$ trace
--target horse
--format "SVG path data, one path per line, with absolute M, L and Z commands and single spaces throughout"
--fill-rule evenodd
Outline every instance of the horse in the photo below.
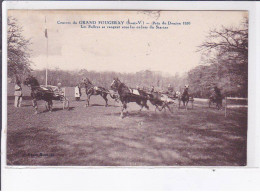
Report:
M 212 103 L 215 104 L 216 104 L 216 108 L 219 110 L 223 109 L 222 108 L 222 98 L 221 94 L 219 95 L 217 95 L 216 93 L 212 94 L 209 98 L 208 102 L 209 104 L 209 109 Z
M 162 109 L 166 110 L 167 107 L 168 109 L 171 113 L 173 113 L 172 110 L 169 105 L 170 104 L 174 103 L 173 99 L 172 99 L 165 94 L 163 94 L 159 92 L 151 91 L 149 95 L 149 99 L 150 103 L 156 107 L 155 109 L 155 113 L 157 109 L 160 111 L 164 110 Z
M 86 102 L 87 100 L 86 107 L 90 105 L 90 97 L 93 95 L 100 95 L 105 101 L 105 107 L 109 106 L 108 105 L 108 101 L 107 96 L 109 94 L 112 99 L 115 99 L 115 101 L 119 101 L 117 99 L 117 95 L 115 94 L 111 94 L 110 91 L 103 87 L 97 86 L 96 86 L 87 78 L 86 78 L 82 80 L 82 81 L 79 85 L 84 87 L 87 97 Z
M 46 109 L 50 111 L 50 112 L 52 111 L 52 107 L 53 105 L 52 101 L 54 97 L 54 94 L 52 90 L 50 89 L 41 87 L 38 81 L 35 77 L 31 76 L 28 76 L 23 83 L 29 87 L 31 88 L 31 94 L 33 107 L 35 108 L 35 114 L 38 114 L 38 110 L 37 101 L 42 100 L 44 100 L 46 103 Z
M 148 97 L 147 93 L 142 90 L 140 90 L 132 89 L 128 87 L 117 78 L 116 78 L 112 81 L 111 85 L 111 89 L 112 89 L 118 92 L 120 101 L 121 101 L 122 105 L 122 107 L 120 117 L 123 118 L 124 116 L 124 110 L 128 109 L 127 108 L 127 103 L 131 102 L 135 102 L 141 107 L 140 112 L 144 107 L 148 110 L 149 110 L 149 106 L 147 105 L 147 101 Z
M 183 92 L 182 93 L 178 91 L 176 93 L 176 97 L 178 98 L 179 104 L 179 109 L 181 105 L 181 102 L 183 102 L 183 105 L 187 111 L 187 107 L 190 100 L 192 103 L 192 107 L 193 105 L 193 98 L 189 95 L 188 91 L 189 87 L 186 85 Z

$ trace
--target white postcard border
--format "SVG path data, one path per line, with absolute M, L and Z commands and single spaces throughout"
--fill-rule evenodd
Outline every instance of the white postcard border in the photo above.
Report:
M 90 2 L 59 2 L 30 2 L 32 1 L 24 2 L 19 1 L 15 2 L 3 2 L 3 29 L 7 29 L 6 17 L 7 15 L 7 9 L 62 9 L 117 10 L 121 9 L 126 10 L 249 10 L 249 64 L 248 127 L 248 153 L 247 159 L 248 163 L 247 167 L 190 167 L 186 168 L 180 167 L 131 167 L 127 168 L 109 167 L 22 167 L 6 167 L 6 140 L 7 112 L 7 97 L 6 93 L 7 89 L 7 54 L 6 50 L 7 42 L 7 32 L 3 30 L 3 44 L 2 103 L 2 153 L 2 186 L 3 190 L 7 190 L 28 189 L 26 190 L 64 189 L 68 190 L 73 189 L 77 190 L 86 189 L 127 189 L 131 190 L 136 189 L 141 189 L 152 190 L 156 189 L 193 190 L 204 189 L 208 190 L 231 189 L 249 189 L 260 188 L 257 186 L 260 175 L 260 166 L 259 139 L 260 120 L 255 118 L 260 118 L 259 110 L 260 106 L 259 100 L 260 98 L 259 90 L 260 76 L 260 56 L 256 54 L 260 52 L 260 40 L 258 34 L 260 34 L 260 2 L 117 2 L 98 2 L 94 1 Z

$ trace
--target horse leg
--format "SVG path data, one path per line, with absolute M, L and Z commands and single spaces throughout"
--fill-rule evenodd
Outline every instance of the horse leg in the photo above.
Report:
M 124 109 L 128 108 L 127 107 L 126 102 L 122 102 L 122 106 L 121 113 L 120 117 L 123 118 L 124 116 L 124 112 L 123 114 Z
M 103 94 L 103 96 L 102 96 L 104 99 L 106 103 L 105 107 L 108 107 L 108 103 L 107 94 Z
M 127 102 L 125 105 L 126 115 L 128 115 L 129 114 L 127 108 Z
M 169 105 L 167 104 L 165 104 L 168 109 L 171 113 L 173 113 Z
M 143 102 L 141 99 L 140 101 L 138 100 L 135 102 L 141 107 L 139 111 L 141 112 L 142 108 L 144 107 Z
M 147 101 L 144 101 L 144 105 L 147 110 L 149 110 L 149 106 L 147 105 Z
M 165 104 L 163 103 L 161 107 L 162 108 L 158 108 L 159 111 L 165 110 L 164 107 L 165 109 Z
M 86 107 L 90 105 L 90 99 L 91 95 L 88 94 L 87 97 L 87 101 L 86 99 L 87 103 L 86 101 Z
M 33 99 L 32 102 L 33 106 L 35 109 L 35 114 L 38 114 L 38 108 L 36 99 Z
M 51 108 L 51 102 L 49 101 L 45 102 L 47 103 L 47 107 L 48 107 L 47 109 L 50 113 L 52 111 Z
M 158 105 L 158 110 L 161 111 L 163 110 L 163 105 L 161 109 L 160 109 Z
M 220 110 L 222 110 L 222 99 L 220 102 Z
M 141 107 L 140 112 L 141 112 L 144 106 L 144 103 L 141 99 L 140 104 Z
M 188 102 L 190 101 L 187 101 L 186 104 L 186 111 L 188 108 Z
M 121 111 L 120 117 L 123 118 L 124 114 L 123 116 L 124 105 L 123 104 Z
M 49 109 L 48 102 L 46 100 L 45 105 L 46 111 L 50 110 Z
M 144 106 L 142 102 L 140 105 L 141 107 L 139 111 L 141 112 Z
M 52 112 L 52 106 L 53 104 L 51 99 L 48 103 L 49 107 L 49 112 Z
M 164 113 L 166 113 L 166 104 L 165 102 L 162 108 L 163 110 L 164 108 Z
M 158 107 L 158 105 L 155 105 L 155 113 Z

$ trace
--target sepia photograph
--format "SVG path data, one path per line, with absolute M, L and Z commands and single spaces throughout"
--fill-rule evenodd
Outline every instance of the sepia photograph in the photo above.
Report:
M 140 10 L 132 11 L 70 10 L 13 10 L 7 11 L 7 117 L 6 166 L 128 166 L 163 166 L 247 166 L 248 102 L 248 44 L 249 20 L 248 11 L 154 11 Z

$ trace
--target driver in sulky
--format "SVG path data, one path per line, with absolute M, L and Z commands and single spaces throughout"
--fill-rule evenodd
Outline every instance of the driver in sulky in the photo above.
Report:
M 56 97 L 57 96 L 64 95 L 64 91 L 62 87 L 61 88 L 62 84 L 60 83 L 58 83 L 57 86 L 58 87 L 54 89 L 54 93 Z
M 167 88 L 167 93 L 169 96 L 170 97 L 174 97 L 175 95 L 174 88 L 170 83 Z

